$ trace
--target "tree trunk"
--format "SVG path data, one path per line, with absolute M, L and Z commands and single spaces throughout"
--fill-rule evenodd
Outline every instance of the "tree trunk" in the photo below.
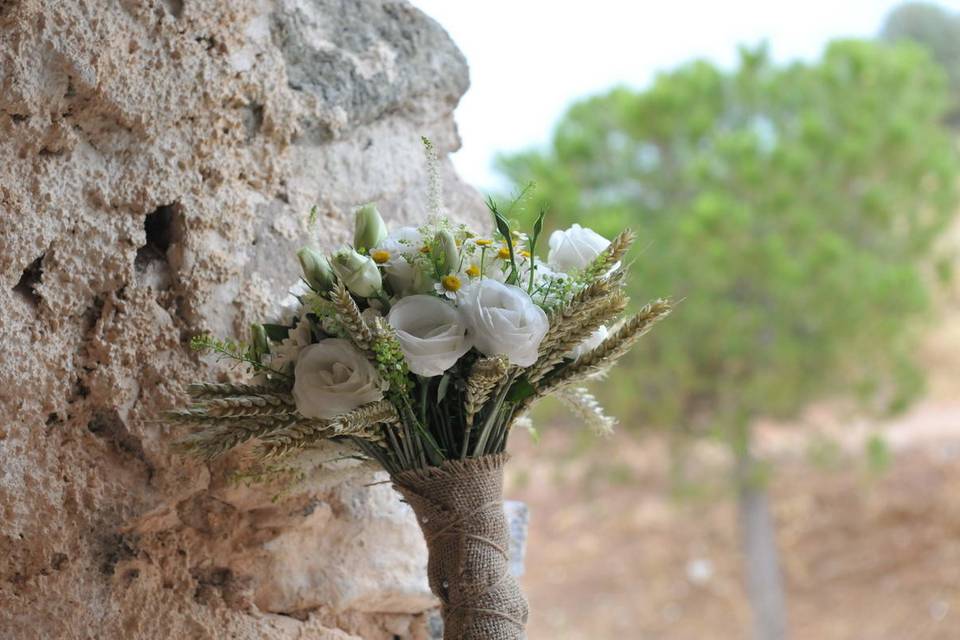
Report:
M 744 557 L 749 601 L 752 609 L 754 636 L 755 640 L 783 640 L 787 637 L 785 601 L 775 530 L 766 489 L 756 476 L 756 465 L 747 446 L 739 452 L 737 463 L 738 520 Z

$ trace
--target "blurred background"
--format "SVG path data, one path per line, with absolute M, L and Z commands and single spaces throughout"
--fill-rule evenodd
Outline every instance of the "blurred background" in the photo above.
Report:
M 635 306 L 662 295 L 683 302 L 595 392 L 622 423 L 614 437 L 596 439 L 556 406 L 539 407 L 534 434 L 515 433 L 509 494 L 530 504 L 532 519 L 524 584 L 532 604 L 532 639 L 954 639 L 960 637 L 960 291 L 956 276 L 960 243 L 960 2 L 813 1 L 789 4 L 744 0 L 723 2 L 457 3 L 415 0 L 450 32 L 471 65 L 472 85 L 457 112 L 464 148 L 453 157 L 462 175 L 488 194 L 506 198 L 533 181 L 537 188 L 519 209 L 522 221 L 546 207 L 552 229 L 580 222 L 610 237 L 627 225 L 639 232 L 631 286 Z

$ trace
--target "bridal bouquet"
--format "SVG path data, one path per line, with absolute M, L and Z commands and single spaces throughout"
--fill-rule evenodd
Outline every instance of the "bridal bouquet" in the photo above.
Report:
M 373 204 L 356 211 L 354 242 L 328 255 L 307 247 L 298 252 L 304 280 L 294 288 L 282 323 L 255 325 L 248 345 L 197 337 L 195 347 L 210 349 L 248 364 L 256 376 L 249 384 L 202 383 L 191 385 L 192 406 L 171 412 L 171 419 L 195 426 L 182 444 L 196 454 L 211 458 L 254 438 L 260 460 L 288 456 L 326 439 L 348 441 L 384 468 L 416 514 L 428 544 L 430 587 L 442 603 L 446 639 L 522 638 L 528 607 L 507 565 L 508 536 L 502 503 L 504 453 L 510 431 L 538 399 L 553 393 L 569 403 L 584 420 L 604 430 L 613 425 L 593 397 L 577 384 L 601 375 L 671 308 L 666 300 L 653 301 L 627 320 L 619 319 L 626 307 L 623 259 L 635 235 L 626 229 L 611 241 L 580 225 L 550 234 L 546 262 L 537 257 L 543 223 L 542 212 L 529 234 L 515 229 L 491 199 L 494 228 L 474 231 L 433 212 L 425 224 L 389 230 Z

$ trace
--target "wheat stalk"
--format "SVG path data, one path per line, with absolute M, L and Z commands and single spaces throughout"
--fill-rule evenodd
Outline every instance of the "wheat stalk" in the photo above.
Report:
M 374 338 L 374 334 L 363 319 L 361 312 L 349 291 L 339 278 L 330 293 L 330 299 L 337 313 L 338 318 L 352 341 L 359 349 L 371 356 Z
M 619 290 L 602 298 L 583 303 L 584 312 L 576 315 L 569 323 L 555 334 L 550 351 L 544 353 L 528 371 L 527 376 L 531 384 L 536 384 L 562 362 L 568 352 L 590 337 L 592 333 L 621 314 L 626 307 L 628 300 Z
M 559 389 L 556 393 L 558 398 L 562 401 L 578 416 L 583 420 L 586 425 L 599 435 L 608 435 L 612 433 L 617 423 L 616 418 L 606 415 L 602 407 L 595 397 L 585 387 Z
M 620 286 L 618 281 L 607 279 L 599 279 L 581 289 L 566 303 L 560 307 L 551 311 L 549 315 L 550 322 L 548 330 L 541 343 L 539 349 L 540 356 L 552 354 L 568 327 L 577 325 L 591 314 L 593 303 L 613 293 Z
M 336 417 L 329 421 L 298 421 L 265 434 L 261 439 L 263 443 L 259 456 L 265 458 L 280 457 L 301 449 L 322 439 L 347 436 L 356 437 L 364 437 L 376 439 L 378 434 L 368 430 L 379 423 L 394 423 L 400 420 L 395 407 L 388 401 L 382 400 L 370 403 Z
M 649 303 L 600 344 L 597 348 L 573 362 L 556 370 L 539 385 L 535 385 L 536 393 L 519 406 L 517 411 L 522 411 L 534 401 L 562 387 L 603 371 L 624 354 L 659 321 L 668 315 L 672 308 L 669 301 L 660 299 Z
M 477 360 L 474 364 L 466 381 L 465 404 L 465 417 L 468 433 L 473 424 L 476 415 L 487 401 L 495 387 L 503 380 L 507 373 L 509 366 L 509 362 L 505 356 L 495 356 Z
M 197 399 L 224 396 L 255 396 L 286 395 L 287 392 L 272 386 L 225 383 L 200 382 L 187 385 L 187 392 L 190 397 Z
M 627 227 L 619 233 L 611 242 L 584 271 L 583 276 L 588 281 L 601 277 L 622 260 L 636 239 L 636 233 Z
M 232 420 L 220 422 L 201 428 L 188 435 L 176 443 L 177 447 L 199 457 L 209 460 L 218 457 L 233 448 L 251 439 L 259 437 L 283 425 L 287 424 L 288 420 L 272 418 L 248 420 Z

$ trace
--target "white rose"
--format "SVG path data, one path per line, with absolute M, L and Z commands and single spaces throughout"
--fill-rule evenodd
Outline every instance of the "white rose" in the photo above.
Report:
M 485 278 L 470 285 L 464 292 L 460 308 L 474 342 L 474 346 L 487 356 L 505 355 L 513 365 L 530 366 L 537 360 L 539 346 L 547 331 L 549 324 L 545 312 L 533 302 L 527 293 L 518 287 L 501 283 L 495 280 Z
M 410 370 L 419 375 L 429 377 L 442 374 L 472 347 L 472 342 L 466 334 L 466 328 L 457 309 L 435 297 L 427 295 L 414 295 L 402 299 L 392 307 L 388 315 L 388 322 L 395 330 Z
M 592 351 L 600 345 L 608 336 L 609 332 L 606 326 L 601 326 L 596 330 L 585 340 L 572 349 L 571 351 L 565 354 L 565 357 L 576 360 Z
M 589 265 L 611 242 L 590 228 L 585 228 L 576 223 L 566 230 L 557 230 L 552 233 L 549 240 L 548 265 L 555 270 L 567 273 L 583 269 Z
M 327 339 L 300 350 L 296 365 L 293 393 L 298 411 L 307 418 L 330 419 L 368 403 L 380 400 L 383 396 L 383 386 L 373 365 L 345 339 Z

